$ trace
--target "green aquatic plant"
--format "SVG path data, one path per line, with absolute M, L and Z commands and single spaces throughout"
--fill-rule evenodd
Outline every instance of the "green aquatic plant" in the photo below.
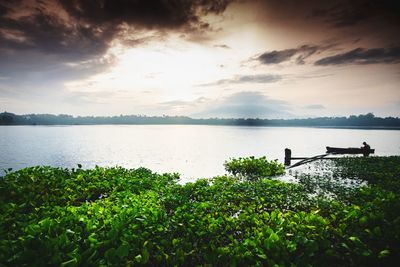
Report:
M 362 167 L 346 167 L 360 164 L 359 160 L 346 159 L 345 163 L 337 162 L 338 172 L 368 175 L 370 183 L 353 188 L 350 194 L 326 197 L 322 194 L 315 194 L 303 183 L 286 183 L 270 179 L 240 180 L 233 176 L 222 176 L 211 179 L 200 179 L 192 183 L 178 184 L 178 174 L 158 174 L 144 168 L 130 170 L 118 167 L 71 170 L 47 167 L 34 167 L 8 173 L 0 179 L 0 266 L 194 266 L 198 265 L 221 266 L 394 266 L 400 258 L 400 206 L 399 193 L 392 187 L 386 186 L 386 177 L 398 178 L 392 183 L 400 183 L 396 165 L 380 165 L 380 158 L 376 167 L 372 161 Z M 320 188 L 337 192 L 338 188 L 325 185 Z M 393 163 L 400 164 L 400 157 L 389 159 Z M 314 178 L 312 185 L 318 184 L 318 180 Z
M 224 166 L 226 170 L 233 175 L 243 180 L 253 181 L 258 180 L 262 178 L 266 178 L 284 174 L 285 170 L 283 165 L 277 162 L 276 160 L 272 161 L 268 161 L 265 156 L 258 158 L 252 157 L 247 157 L 233 158 L 227 161 L 225 161 Z

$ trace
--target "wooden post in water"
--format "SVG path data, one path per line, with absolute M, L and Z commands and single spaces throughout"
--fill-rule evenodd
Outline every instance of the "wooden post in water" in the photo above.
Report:
M 285 154 L 284 165 L 286 166 L 290 166 L 291 164 L 291 150 L 287 148 L 285 148 Z

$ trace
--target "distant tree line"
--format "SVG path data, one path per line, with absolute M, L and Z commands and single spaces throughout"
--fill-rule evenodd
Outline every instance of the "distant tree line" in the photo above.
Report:
M 395 128 L 400 127 L 400 118 L 396 117 L 385 117 L 387 118 L 376 117 L 371 113 L 363 115 L 352 115 L 348 117 L 324 117 L 301 119 L 267 119 L 251 118 L 227 119 L 219 118 L 197 119 L 184 116 L 146 116 L 136 115 L 104 116 L 79 116 L 75 117 L 70 115 L 35 114 L 19 115 L 7 112 L 4 112 L 0 114 L 0 125 L 90 125 L 113 124 L 125 124 L 140 125 L 161 124 L 159 125 L 172 124 L 205 125 L 226 125 L 249 126 L 297 126 L 320 127 L 388 127 Z

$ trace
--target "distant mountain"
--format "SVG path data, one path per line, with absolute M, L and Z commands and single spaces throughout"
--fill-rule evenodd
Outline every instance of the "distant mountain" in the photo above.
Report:
M 247 118 L 218 118 L 198 119 L 182 116 L 154 116 L 150 117 L 146 116 L 130 115 L 111 116 L 107 117 L 101 116 L 80 116 L 76 117 L 69 115 L 36 114 L 18 115 L 8 112 L 0 113 L 0 125 L 91 125 L 114 124 L 130 124 L 134 125 L 149 124 L 177 124 L 200 125 L 227 125 L 250 126 L 282 126 L 315 127 L 360 127 L 383 128 L 400 128 L 400 118 L 396 117 L 388 117 L 384 118 L 376 117 L 371 113 L 363 115 L 354 115 L 347 117 L 325 117 L 301 119 L 269 119 Z

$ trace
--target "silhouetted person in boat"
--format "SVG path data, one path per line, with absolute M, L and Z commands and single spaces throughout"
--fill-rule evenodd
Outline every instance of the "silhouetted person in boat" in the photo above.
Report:
M 369 156 L 370 152 L 370 145 L 365 142 L 363 142 L 363 147 L 361 147 L 364 151 L 363 156 L 364 154 L 364 158 L 365 157 Z

